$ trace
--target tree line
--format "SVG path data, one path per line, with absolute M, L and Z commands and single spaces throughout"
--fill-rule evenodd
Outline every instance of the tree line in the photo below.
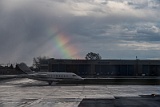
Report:
M 31 68 L 37 71 L 40 70 L 40 64 L 41 64 L 49 59 L 49 57 L 44 56 L 42 57 L 41 56 L 33 58 L 33 66 Z M 85 59 L 88 60 L 101 60 L 102 59 L 100 55 L 99 54 L 99 53 L 90 52 L 86 54 Z

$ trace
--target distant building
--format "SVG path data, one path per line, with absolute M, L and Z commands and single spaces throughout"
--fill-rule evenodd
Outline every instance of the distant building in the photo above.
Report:
M 13 75 L 20 74 L 24 74 L 24 72 L 16 68 L 13 68 L 12 64 L 11 66 L 0 66 L 0 75 Z
M 137 60 L 139 59 L 133 60 L 77 60 L 59 59 L 52 59 L 52 58 L 45 61 L 41 64 L 40 69 L 41 71 L 45 71 L 54 72 L 52 71 L 61 72 L 73 72 L 83 77 L 99 77 L 118 76 L 160 76 L 160 60 Z

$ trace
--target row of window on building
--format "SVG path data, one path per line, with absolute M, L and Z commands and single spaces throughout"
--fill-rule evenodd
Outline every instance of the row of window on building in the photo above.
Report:
M 73 72 L 83 77 L 88 76 L 143 76 L 141 75 L 150 76 L 156 76 L 160 75 L 160 65 L 143 65 L 139 66 L 133 65 L 100 65 L 82 64 L 52 64 L 49 66 L 42 66 L 41 69 L 48 69 L 51 73 L 52 71 L 61 72 Z

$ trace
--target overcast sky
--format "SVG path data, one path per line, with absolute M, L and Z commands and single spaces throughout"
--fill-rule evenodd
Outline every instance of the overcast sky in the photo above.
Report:
M 69 58 L 76 59 L 84 58 L 88 52 L 92 52 L 99 53 L 103 59 L 135 59 L 137 55 L 139 59 L 160 59 L 160 16 L 159 12 L 160 8 L 160 0 L 0 0 L 0 63 L 17 63 L 24 62 L 31 65 L 34 57 L 42 56 L 46 56 L 51 57 L 58 59 L 60 58 L 63 59 Z

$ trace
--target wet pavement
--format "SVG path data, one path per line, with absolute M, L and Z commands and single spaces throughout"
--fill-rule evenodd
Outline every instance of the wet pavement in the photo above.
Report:
M 106 107 L 107 103 L 111 105 L 107 107 L 130 107 L 124 105 L 122 106 L 115 106 L 115 101 L 121 102 L 116 104 L 123 104 L 124 101 L 132 102 L 136 105 L 134 102 L 136 100 L 132 100 L 132 98 L 137 98 L 142 97 L 138 95 L 143 95 L 160 94 L 160 85 L 89 85 L 63 84 L 59 84 L 57 85 L 53 84 L 52 86 L 48 86 L 48 83 L 33 80 L 29 79 L 14 79 L 10 80 L 0 81 L 0 107 L 82 107 L 82 103 L 84 107 L 84 102 L 88 101 L 85 99 L 92 99 L 89 101 L 94 103 L 86 103 L 89 105 L 86 107 L 90 107 L 89 104 L 91 104 L 91 107 Z M 153 99 L 151 100 L 147 100 L 147 98 L 141 98 L 141 105 L 146 101 L 157 104 Z M 96 102 L 96 104 L 100 104 L 103 106 L 95 105 L 95 103 Z M 128 105 L 127 104 L 127 102 L 124 102 L 124 104 Z M 96 99 L 98 99 L 104 100 L 102 101 Z M 159 103 L 159 99 L 155 99 L 158 101 Z M 131 107 L 135 107 L 136 106 L 131 106 Z M 98 103 L 96 101 L 100 102 Z
M 115 97 L 115 99 L 83 99 L 79 105 L 78 107 L 159 107 L 160 105 L 160 97 L 154 97 L 156 98 L 150 97 L 146 98 L 138 97 Z

